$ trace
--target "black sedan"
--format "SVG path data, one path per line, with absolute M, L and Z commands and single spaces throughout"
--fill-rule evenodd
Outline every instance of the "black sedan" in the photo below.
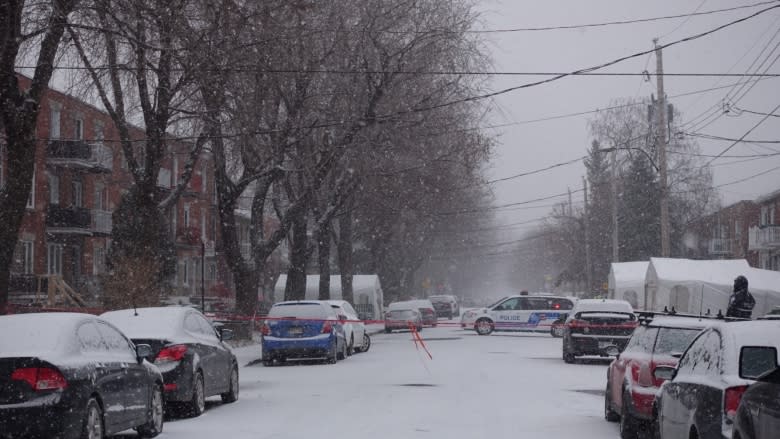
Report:
M 239 389 L 237 360 L 230 347 L 223 342 L 232 338 L 232 331 L 225 329 L 218 332 L 199 311 L 190 307 L 171 306 L 170 307 L 142 308 L 108 312 L 100 316 L 118 327 L 136 343 L 149 344 L 152 349 L 154 364 L 158 366 L 163 375 L 166 407 L 190 417 L 197 417 L 205 411 L 205 399 L 211 396 L 219 395 L 226 404 L 238 400 Z
M 163 426 L 163 380 L 158 368 L 144 360 L 152 353 L 148 345 L 135 346 L 115 327 L 103 320 L 91 315 L 68 313 L 37 313 L 0 317 L 0 438 L 32 438 L 99 439 L 129 429 L 136 429 L 141 437 L 154 437 L 161 433 Z
M 743 396 L 737 411 L 733 439 L 767 439 L 776 438 L 780 431 L 780 369 L 775 369 L 774 371 L 759 378 L 757 382 L 750 386 Z

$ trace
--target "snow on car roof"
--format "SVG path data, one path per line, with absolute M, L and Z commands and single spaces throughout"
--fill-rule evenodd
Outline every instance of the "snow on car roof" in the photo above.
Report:
M 682 317 L 662 316 L 654 317 L 648 326 L 655 327 L 665 327 L 691 329 L 703 329 L 717 323 L 719 321 L 709 318 Z
M 607 311 L 612 312 L 629 313 L 633 313 L 633 309 L 627 301 L 610 299 L 584 299 L 576 302 L 574 309 L 574 312 L 585 312 L 596 311 L 603 312 Z
M 73 337 L 77 325 L 87 319 L 95 317 L 91 315 L 76 313 L 32 313 L 14 315 L 0 316 L 0 341 L 0 357 L 18 357 L 45 356 L 49 358 L 54 355 L 67 352 L 74 347 Z
M 169 339 L 183 335 L 182 322 L 185 314 L 193 309 L 189 307 L 177 306 L 169 306 L 165 307 L 155 307 L 110 311 L 99 316 L 116 326 L 131 339 Z
M 737 346 L 775 346 L 780 354 L 780 321 L 774 320 L 756 320 L 754 321 L 722 322 L 717 325 L 723 334 L 731 338 Z

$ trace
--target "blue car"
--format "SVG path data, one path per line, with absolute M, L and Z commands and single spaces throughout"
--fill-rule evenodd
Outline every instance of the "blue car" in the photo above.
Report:
M 262 328 L 263 365 L 272 366 L 275 362 L 284 363 L 289 359 L 293 360 L 306 359 L 322 359 L 332 364 L 347 357 L 347 344 L 344 327 L 342 322 L 346 320 L 346 316 L 339 316 L 333 308 L 325 303 L 317 301 L 292 301 L 277 303 L 272 307 Z

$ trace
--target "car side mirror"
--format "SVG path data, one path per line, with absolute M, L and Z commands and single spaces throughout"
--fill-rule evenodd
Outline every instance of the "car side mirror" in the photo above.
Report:
M 219 332 L 221 341 L 225 341 L 232 340 L 234 337 L 234 332 L 230 329 L 228 329 L 224 328 L 226 329 L 221 329 Z
M 147 344 L 137 344 L 136 347 L 136 356 L 139 363 L 145 359 L 151 362 L 154 358 L 154 353 L 151 346 Z
M 653 375 L 656 379 L 668 381 L 674 379 L 677 373 L 677 369 L 671 366 L 659 365 L 653 370 Z

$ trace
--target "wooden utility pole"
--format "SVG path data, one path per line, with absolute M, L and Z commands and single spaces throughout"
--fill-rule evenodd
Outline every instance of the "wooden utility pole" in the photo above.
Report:
M 619 232 L 618 209 L 618 183 L 617 160 L 618 148 L 616 144 L 612 154 L 612 161 L 611 165 L 612 169 L 611 187 L 612 197 L 611 203 L 612 217 L 612 262 L 619 263 Z
M 587 285 L 585 293 L 589 294 L 593 288 L 592 277 L 590 247 L 590 234 L 589 217 L 588 194 L 588 189 L 587 180 L 583 175 L 584 210 L 583 224 L 584 226 L 585 260 L 586 279 Z
M 669 218 L 667 168 L 666 145 L 667 147 L 666 97 L 664 89 L 664 82 L 662 54 L 662 50 L 658 45 L 658 39 L 654 40 L 657 68 L 656 74 L 657 78 L 657 91 L 658 95 L 657 104 L 657 123 L 656 146 L 659 158 L 660 186 L 661 240 L 661 253 L 662 257 L 670 257 L 670 229 Z

